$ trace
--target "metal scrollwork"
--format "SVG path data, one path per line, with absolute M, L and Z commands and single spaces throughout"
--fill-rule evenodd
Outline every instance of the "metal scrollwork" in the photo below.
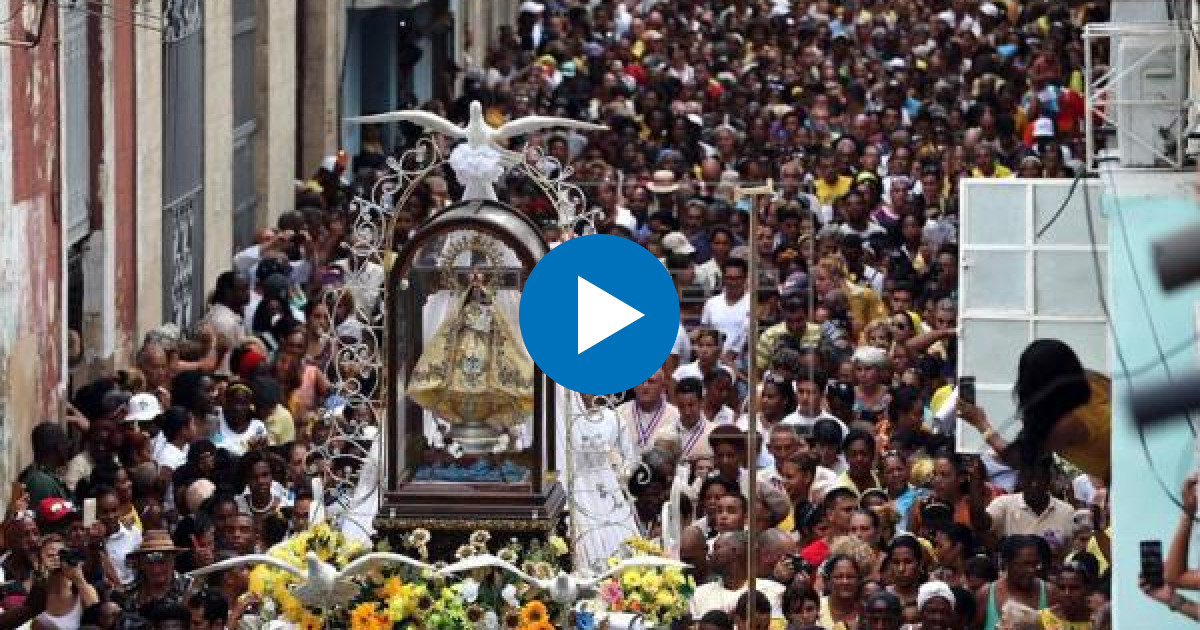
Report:
M 425 177 L 442 172 L 449 158 L 441 143 L 428 135 L 398 157 L 388 158 L 385 173 L 368 192 L 351 200 L 352 225 L 348 226 L 347 242 L 353 258 L 342 284 L 328 289 L 324 297 L 331 313 L 352 306 L 350 318 L 323 336 L 329 350 L 325 373 L 330 375 L 331 396 L 317 414 L 326 421 L 328 432 L 320 442 L 314 440 L 310 457 L 333 463 L 327 467 L 328 483 L 341 507 L 342 518 L 349 518 L 368 502 L 379 502 L 383 485 L 381 457 L 396 447 L 387 444 L 383 423 L 387 408 L 388 340 L 387 321 L 388 291 L 403 289 L 386 284 L 386 269 L 393 256 L 396 209 L 405 207 Z M 596 233 L 596 221 L 603 212 L 589 208 L 582 188 L 569 181 L 573 171 L 538 149 L 527 149 L 525 161 L 509 167 L 507 174 L 528 177 L 554 206 L 557 220 L 565 235 Z M 620 402 L 616 397 L 594 397 L 591 404 L 592 412 L 602 407 L 613 413 Z M 571 404 L 567 413 L 568 432 L 577 420 L 591 416 Z M 572 476 L 573 445 L 567 440 L 567 475 Z M 631 502 L 622 482 L 610 492 Z M 180 2 L 169 3 L 182 17 L 189 15 Z M 567 493 L 571 512 L 578 515 L 582 510 Z M 574 536 L 586 533 L 573 528 Z
M 166 0 L 163 11 L 163 38 L 166 43 L 177 42 L 199 33 L 203 26 L 203 12 L 201 0 Z

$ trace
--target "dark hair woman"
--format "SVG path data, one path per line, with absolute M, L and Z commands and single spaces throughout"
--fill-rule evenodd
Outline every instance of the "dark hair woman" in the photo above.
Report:
M 960 400 L 960 415 L 983 434 L 988 444 L 1010 465 L 1026 469 L 1048 453 L 1058 453 L 1084 472 L 1109 481 L 1111 466 L 1110 436 L 1111 432 L 1111 381 L 1109 377 L 1085 369 L 1074 351 L 1062 341 L 1042 338 L 1031 343 L 1020 356 L 1014 392 L 1022 418 L 1023 425 L 1015 441 L 1010 443 L 996 433 L 981 408 Z

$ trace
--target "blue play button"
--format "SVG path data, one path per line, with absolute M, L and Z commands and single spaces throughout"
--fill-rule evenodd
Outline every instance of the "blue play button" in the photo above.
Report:
M 674 345 L 681 317 L 676 290 L 669 273 L 649 251 L 628 239 L 605 235 L 591 235 L 571 239 L 553 249 L 535 266 L 525 284 L 520 305 L 520 327 L 527 351 L 543 372 L 561 386 L 586 394 L 610 394 L 624 391 L 646 380 L 664 363 Z

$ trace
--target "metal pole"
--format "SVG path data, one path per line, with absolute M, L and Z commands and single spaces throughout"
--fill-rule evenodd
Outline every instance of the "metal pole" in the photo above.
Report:
M 761 197 L 773 193 L 773 181 L 768 180 L 766 185 L 750 189 L 738 189 L 739 196 L 752 196 L 756 199 L 750 211 L 749 224 L 751 245 L 747 271 L 749 296 L 749 332 L 747 342 L 748 365 L 747 374 L 748 393 L 747 410 L 747 449 L 749 482 L 748 493 L 747 578 L 747 626 L 754 629 L 757 614 L 756 603 L 757 535 L 756 531 L 757 509 L 757 460 L 759 453 L 757 429 L 757 394 L 755 366 L 758 331 L 757 309 L 758 273 L 757 253 L 753 245 L 758 223 Z

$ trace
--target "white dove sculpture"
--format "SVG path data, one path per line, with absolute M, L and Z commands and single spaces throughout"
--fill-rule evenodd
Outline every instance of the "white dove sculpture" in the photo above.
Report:
M 591 131 L 606 130 L 606 126 L 566 118 L 545 116 L 526 116 L 493 128 L 484 118 L 482 103 L 473 100 L 469 106 L 469 121 L 464 128 L 438 115 L 422 110 L 402 110 L 380 114 L 347 118 L 345 122 L 357 124 L 373 124 L 406 121 L 420 126 L 429 131 L 437 132 L 456 139 L 465 139 L 465 144 L 459 145 L 451 152 L 450 163 L 459 179 L 465 185 L 464 200 L 497 199 L 492 186 L 507 166 L 524 161 L 524 154 L 504 148 L 505 141 L 515 137 L 553 128 L 570 128 Z
M 294 575 L 300 580 L 291 587 L 291 592 L 305 605 L 313 608 L 328 609 L 346 604 L 361 591 L 361 586 L 354 579 L 374 568 L 384 565 L 403 564 L 420 570 L 437 571 L 433 566 L 400 554 L 381 552 L 368 553 L 352 561 L 340 571 L 328 563 L 321 561 L 315 553 L 309 552 L 306 556 L 307 570 L 303 570 L 275 557 L 265 554 L 253 554 L 236 557 L 191 571 L 187 576 L 198 577 L 238 567 L 265 564 Z
M 685 569 L 691 566 L 677 560 L 653 556 L 639 556 L 626 559 L 602 574 L 592 577 L 582 577 L 561 571 L 557 576 L 547 579 L 536 578 L 526 573 L 511 563 L 491 554 L 480 554 L 446 566 L 441 571 L 445 574 L 452 574 L 486 568 L 497 568 L 511 573 L 529 584 L 548 593 L 552 600 L 561 605 L 568 606 L 578 600 L 583 592 L 596 590 L 600 582 L 631 569 L 652 567 Z

